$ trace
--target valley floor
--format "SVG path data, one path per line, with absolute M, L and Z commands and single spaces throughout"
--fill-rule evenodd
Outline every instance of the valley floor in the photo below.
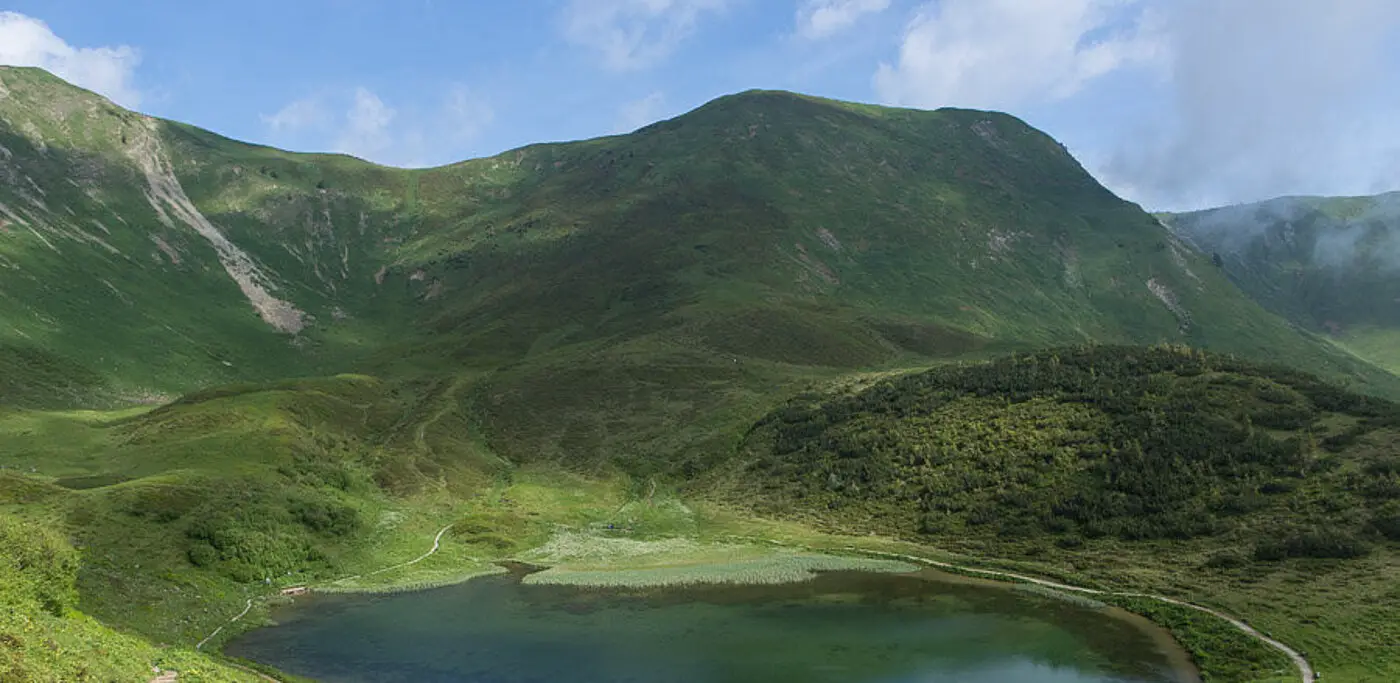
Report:
M 60 645 L 71 661 L 91 660 L 101 680 L 148 681 L 152 665 L 183 672 L 180 681 L 259 681 L 252 662 L 220 662 L 220 646 L 243 631 L 263 625 L 286 589 L 325 591 L 402 591 L 449 584 L 502 570 L 500 562 L 515 561 L 549 568 L 530 581 L 622 585 L 801 579 L 813 570 L 847 568 L 901 571 L 916 562 L 975 577 L 1022 581 L 1032 578 L 1061 593 L 1084 593 L 1149 617 L 1173 632 L 1210 681 L 1290 683 L 1308 677 L 1310 665 L 1332 682 L 1381 683 L 1400 679 L 1400 557 L 1389 544 L 1364 557 L 1346 560 L 1294 559 L 1218 568 L 1207 563 L 1221 548 L 1213 540 L 1122 542 L 1103 538 L 1075 549 L 1037 539 L 1002 541 L 951 535 L 925 537 L 919 542 L 876 535 L 866 528 L 795 510 L 787 520 L 761 517 L 727 499 L 679 495 L 661 483 L 602 473 L 586 477 L 549 464 L 509 466 L 480 444 L 456 407 L 461 380 L 449 379 L 420 403 L 378 411 L 371 403 L 385 389 L 371 378 L 348 376 L 262 390 L 208 395 L 164 409 L 100 413 L 0 412 L 0 515 L 74 539 L 81 554 L 76 611 L 61 619 L 26 606 L 21 623 L 0 622 L 0 635 L 19 633 L 29 664 L 53 675 L 35 680 L 83 680 L 49 659 L 34 631 Z M 301 552 L 316 555 L 311 569 L 234 580 L 232 558 L 200 568 L 191 553 L 201 539 L 254 541 L 235 548 L 273 549 L 311 524 L 318 532 Z M 377 451 L 336 435 L 370 428 L 389 435 L 393 466 L 419 458 L 415 471 L 382 467 L 372 480 L 365 470 Z M 450 449 L 461 469 L 433 469 L 432 451 Z M 304 518 L 280 526 L 257 515 L 293 509 Z M 337 528 L 339 512 L 350 506 L 359 521 L 349 532 Z M 1178 601 L 1237 618 L 1259 634 Z M 1307 661 L 1293 661 L 1272 640 Z M 271 553 L 259 561 L 275 565 L 282 557 Z

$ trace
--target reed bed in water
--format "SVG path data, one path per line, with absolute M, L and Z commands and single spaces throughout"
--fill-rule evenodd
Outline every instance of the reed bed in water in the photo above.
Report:
M 350 583 L 319 585 L 314 587 L 314 592 L 344 594 L 391 594 L 412 592 L 444 587 L 459 584 L 474 578 L 507 573 L 509 571 L 503 567 L 493 566 L 474 571 L 409 582 L 387 582 L 379 584 L 360 584 Z
M 1102 609 L 1108 607 L 1107 603 L 1082 595 L 1058 590 L 1042 585 L 1027 583 L 1016 583 L 1012 585 L 1012 590 L 1041 596 L 1068 603 L 1088 609 Z
M 779 555 L 721 563 L 705 563 L 621 569 L 581 569 L 555 568 L 525 576 L 524 584 L 551 585 L 566 585 L 617 588 L 657 587 L 708 584 L 775 584 L 800 582 L 814 578 L 819 571 L 855 571 L 899 573 L 917 572 L 921 567 L 910 563 L 891 560 L 811 554 L 807 555 Z

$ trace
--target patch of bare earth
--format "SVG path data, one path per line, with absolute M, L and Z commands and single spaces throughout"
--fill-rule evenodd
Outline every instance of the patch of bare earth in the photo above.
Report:
M 146 195 L 161 222 L 171 229 L 176 229 L 172 216 L 192 228 L 213 246 L 222 265 L 264 321 L 279 331 L 295 334 L 303 329 L 306 323 L 304 313 L 290 303 L 271 295 L 271 280 L 247 253 L 235 245 L 196 208 L 183 190 L 161 145 L 156 120 L 144 119 L 126 150 L 145 175 L 149 188 Z
M 1163 283 L 1154 278 L 1148 280 L 1146 284 L 1148 288 L 1156 298 L 1160 301 L 1177 317 L 1181 331 L 1185 333 L 1190 329 L 1192 322 L 1190 314 L 1180 303 L 1175 293 Z

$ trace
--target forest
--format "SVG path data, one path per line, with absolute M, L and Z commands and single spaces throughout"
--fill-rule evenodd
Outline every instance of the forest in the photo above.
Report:
M 801 395 L 756 423 L 742 444 L 756 506 L 774 514 L 789 508 L 815 510 L 852 522 L 925 536 L 1053 537 L 1056 545 L 1069 549 L 1107 537 L 1123 541 L 1202 538 L 1248 529 L 1255 540 L 1248 552 L 1225 553 L 1212 560 L 1223 564 L 1301 557 L 1350 558 L 1367 554 L 1375 543 L 1400 540 L 1400 459 L 1393 455 L 1400 432 L 1400 409 L 1389 401 L 1352 393 L 1301 372 L 1179 346 L 1133 347 L 1091 346 L 1015 355 L 989 362 L 956 364 L 887 380 L 848 395 Z

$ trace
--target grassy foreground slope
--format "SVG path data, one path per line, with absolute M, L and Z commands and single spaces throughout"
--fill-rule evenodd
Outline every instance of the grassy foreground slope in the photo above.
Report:
M 0 546 L 6 549 L 0 556 L 0 680 L 33 683 L 107 682 L 148 680 L 158 670 L 178 670 L 182 680 L 228 683 L 258 680 L 252 676 L 225 666 L 189 650 L 161 649 L 142 639 L 116 632 L 76 610 L 77 594 L 74 583 L 80 558 L 59 533 L 31 521 L 27 523 L 0 513 Z
M 1258 203 L 1164 216 L 1173 230 L 1208 254 L 1218 255 L 1223 270 L 1251 297 L 1308 330 L 1323 334 L 1360 356 L 1395 372 L 1400 365 L 1400 274 L 1400 192 L 1360 197 L 1285 197 Z
M 1393 600 L 1400 557 L 1400 406 L 1342 391 L 1303 373 L 1182 348 L 1092 347 L 1049 351 L 901 376 L 850 392 L 799 397 L 757 423 L 743 445 L 747 465 L 714 482 L 720 494 L 765 516 L 785 516 L 837 530 L 872 530 L 974 554 L 1031 560 L 1118 585 L 1159 590 L 1221 605 L 1309 652 L 1322 671 L 1349 680 L 1392 680 L 1400 671 L 1393 643 L 1400 625 L 1400 602 Z

